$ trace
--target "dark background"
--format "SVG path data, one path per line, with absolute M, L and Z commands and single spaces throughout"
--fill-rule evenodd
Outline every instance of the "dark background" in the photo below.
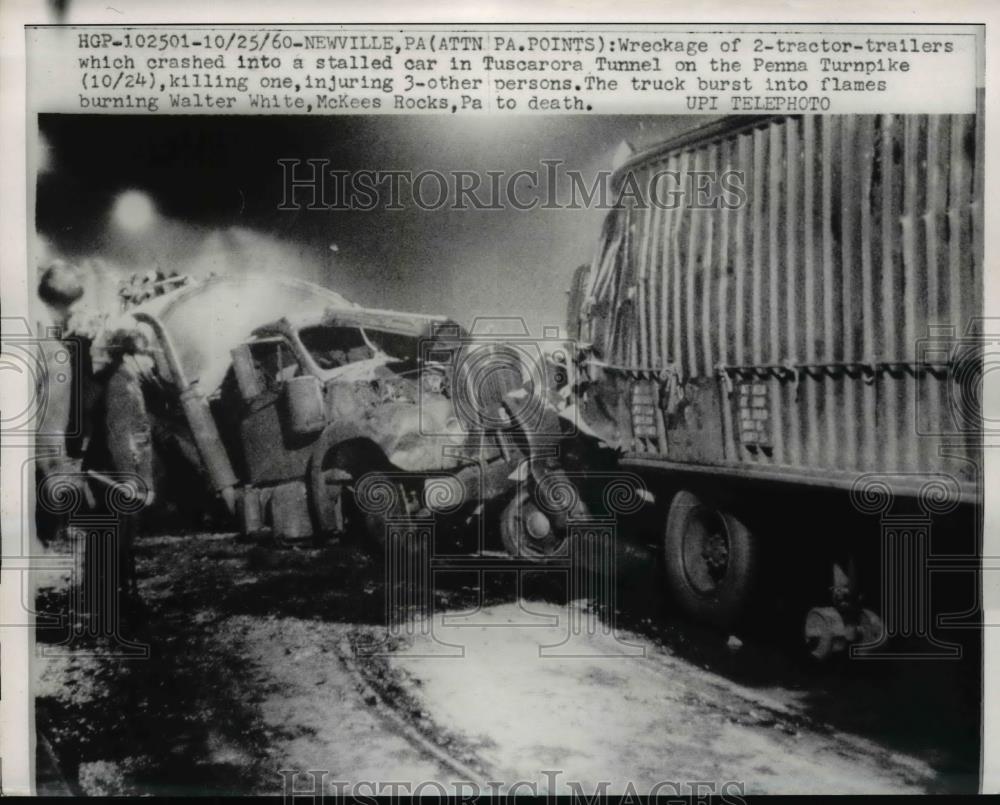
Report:
M 567 292 L 574 267 L 591 260 L 605 212 L 601 210 L 421 210 L 410 205 L 402 211 L 280 210 L 283 176 L 279 158 L 329 159 L 333 169 L 460 170 L 538 170 L 544 177 L 543 159 L 559 159 L 588 178 L 612 167 L 612 157 L 624 139 L 639 149 L 705 122 L 706 117 L 548 116 L 358 116 L 302 117 L 41 115 L 36 219 L 44 253 L 80 260 L 93 258 L 116 273 L 157 268 L 199 275 L 249 270 L 286 272 L 327 285 L 363 305 L 448 315 L 468 326 L 476 316 L 523 316 L 534 335 L 545 325 L 564 325 Z M 112 215 L 116 198 L 129 189 L 147 194 L 158 214 L 141 232 L 124 232 Z

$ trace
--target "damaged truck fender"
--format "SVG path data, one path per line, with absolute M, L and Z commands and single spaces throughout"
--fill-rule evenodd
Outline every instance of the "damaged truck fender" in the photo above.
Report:
M 341 534 L 346 528 L 343 506 L 346 487 L 366 473 L 378 470 L 389 470 L 391 466 L 377 435 L 370 429 L 352 422 L 337 422 L 329 425 L 324 429 L 311 454 L 308 464 L 308 476 L 310 501 L 318 533 L 331 534 Z

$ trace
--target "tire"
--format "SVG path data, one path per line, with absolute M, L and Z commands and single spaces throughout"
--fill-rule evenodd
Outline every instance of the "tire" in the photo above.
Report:
M 723 629 L 735 626 L 746 613 L 752 598 L 757 578 L 758 558 L 758 543 L 750 530 L 732 514 L 716 509 L 688 491 L 680 491 L 673 498 L 667 518 L 664 539 L 664 568 L 669 592 L 683 611 L 695 620 Z
M 513 557 L 541 564 L 567 556 L 567 534 L 554 528 L 532 499 L 530 493 L 524 489 L 520 489 L 502 512 L 500 526 L 501 539 L 507 552 Z M 535 520 L 548 522 L 547 533 L 543 533 L 539 527 L 532 527 Z
M 308 469 L 309 485 L 309 505 L 314 527 L 315 541 L 321 542 L 342 538 L 377 555 L 384 553 L 386 531 L 385 526 L 389 519 L 397 520 L 405 514 L 405 501 L 391 499 L 387 510 L 375 512 L 373 505 L 364 505 L 357 498 L 359 483 L 363 483 L 365 489 L 374 490 L 376 496 L 361 494 L 371 504 L 378 502 L 378 490 L 387 491 L 392 481 L 377 474 L 386 463 L 371 445 L 357 441 L 335 444 L 319 459 L 313 458 Z

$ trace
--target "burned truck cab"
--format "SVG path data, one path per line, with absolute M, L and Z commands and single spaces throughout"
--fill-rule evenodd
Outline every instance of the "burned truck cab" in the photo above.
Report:
M 494 360 L 489 394 L 477 387 L 476 406 L 455 405 L 469 379 L 456 369 L 474 348 L 458 325 L 444 318 L 357 308 L 331 308 L 320 316 L 285 317 L 256 329 L 250 338 L 232 350 L 232 364 L 215 403 L 220 432 L 242 482 L 237 504 L 242 529 L 249 534 L 272 532 L 288 539 L 361 533 L 380 541 L 385 519 L 457 512 L 514 488 L 517 466 L 528 457 L 528 444 L 516 435 L 516 428 L 499 428 L 485 420 L 504 407 L 504 396 L 523 385 L 522 374 L 509 363 Z
M 223 516 L 246 534 L 293 540 L 334 537 L 365 538 L 371 548 L 386 540 L 386 525 L 441 518 L 444 531 L 483 534 L 482 529 L 452 528 L 488 514 L 486 502 L 508 506 L 500 520 L 500 535 L 509 552 L 543 558 L 566 540 L 568 512 L 560 499 L 547 500 L 545 489 L 566 489 L 569 480 L 556 476 L 561 443 L 572 431 L 551 394 L 553 375 L 533 339 L 469 334 L 444 317 L 363 308 L 328 289 L 287 276 L 210 276 L 131 307 L 126 314 L 147 332 L 153 366 L 144 382 L 159 472 L 157 498 L 198 516 Z

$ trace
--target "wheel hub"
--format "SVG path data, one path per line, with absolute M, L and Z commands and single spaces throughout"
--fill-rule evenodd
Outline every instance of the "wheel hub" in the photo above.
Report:
M 728 563 L 728 544 L 722 532 L 715 531 L 706 539 L 702 555 L 710 573 L 715 578 L 721 578 L 725 573 Z
M 559 554 L 566 541 L 566 536 L 557 531 L 548 517 L 530 498 L 527 493 L 523 492 L 509 503 L 501 518 L 501 536 L 510 555 L 531 561 L 543 561 L 548 558 Z
M 548 519 L 541 511 L 535 510 L 528 513 L 526 520 L 526 526 L 529 536 L 537 540 L 542 540 L 551 534 L 551 527 Z
M 692 512 L 684 538 L 684 572 L 691 585 L 700 595 L 713 596 L 727 575 L 729 563 L 729 544 L 727 532 L 719 514 L 713 510 L 706 507 L 700 507 Z

